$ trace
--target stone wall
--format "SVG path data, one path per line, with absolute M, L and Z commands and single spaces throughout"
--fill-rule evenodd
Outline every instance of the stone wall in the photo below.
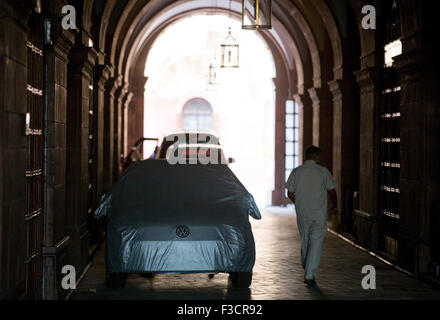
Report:
M 25 223 L 24 219 L 27 212 L 26 183 L 27 155 L 25 129 L 25 115 L 27 111 L 27 49 L 26 45 L 28 28 L 27 23 L 31 9 L 22 1 L 17 1 L 13 3 L 2 1 L 0 5 L 0 276 L 0 299 L 9 298 L 17 298 L 23 295 L 25 283 L 24 261 L 25 257 Z

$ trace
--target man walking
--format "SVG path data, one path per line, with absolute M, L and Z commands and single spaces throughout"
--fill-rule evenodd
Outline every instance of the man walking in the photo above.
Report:
M 337 206 L 337 200 L 335 188 L 335 182 L 331 174 L 328 169 L 318 164 L 321 151 L 321 149 L 312 145 L 307 148 L 305 154 L 306 160 L 304 164 L 294 169 L 290 174 L 285 186 L 288 190 L 288 196 L 295 205 L 297 217 L 297 223 L 301 238 L 301 255 L 302 265 L 304 269 L 304 282 L 309 286 L 316 286 L 314 274 L 319 264 L 324 239 L 327 229 L 327 192 L 335 209 Z

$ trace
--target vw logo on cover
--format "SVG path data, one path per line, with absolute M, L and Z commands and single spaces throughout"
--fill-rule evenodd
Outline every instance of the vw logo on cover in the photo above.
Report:
M 178 227 L 177 225 L 176 232 L 177 236 L 181 238 L 186 238 L 190 233 L 189 227 L 188 227 L 184 225 L 179 225 Z

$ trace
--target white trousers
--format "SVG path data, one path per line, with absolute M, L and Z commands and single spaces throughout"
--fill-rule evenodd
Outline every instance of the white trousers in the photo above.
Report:
M 302 265 L 304 269 L 304 279 L 314 279 L 314 274 L 319 265 L 324 240 L 327 229 L 327 217 L 325 216 L 321 218 L 312 218 L 308 217 L 307 212 L 297 212 L 297 222 L 299 231 L 301 238 L 301 255 Z

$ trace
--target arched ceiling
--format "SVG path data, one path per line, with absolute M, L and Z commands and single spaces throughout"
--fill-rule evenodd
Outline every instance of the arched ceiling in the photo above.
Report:
M 206 12 L 211 9 L 204 7 L 200 7 L 195 6 L 191 7 L 188 6 L 188 1 L 182 2 L 186 7 L 173 6 L 170 11 L 165 10 L 161 12 L 154 18 L 147 22 L 143 29 L 138 33 L 131 46 L 124 46 L 128 53 L 120 56 L 119 65 L 121 67 L 120 71 L 127 77 L 130 68 L 132 68 L 136 60 L 145 58 L 145 51 L 150 43 L 149 39 L 153 38 L 157 31 L 161 30 L 174 21 L 186 15 L 201 12 Z M 279 20 L 274 19 L 273 24 L 274 28 L 267 33 L 279 46 L 279 48 L 286 59 L 286 67 L 291 70 L 296 69 L 302 73 L 302 59 L 294 41 L 284 41 L 289 38 L 289 32 Z M 220 14 L 228 15 L 228 12 L 222 8 L 217 8 L 215 13 Z M 239 13 L 234 11 L 231 15 L 231 18 L 239 19 Z M 191 2 L 197 5 L 197 0 Z
M 336 80 L 343 75 L 339 72 L 343 64 L 342 44 L 338 26 L 332 13 L 325 1 L 321 0 L 278 0 L 273 2 L 273 28 L 269 31 L 263 31 L 282 53 L 288 71 L 294 70 L 299 87 L 321 87 L 322 81 L 329 81 L 333 75 Z M 129 78 L 129 73 L 140 59 L 146 59 L 145 51 L 158 30 L 163 29 L 170 22 L 192 12 L 203 10 L 212 12 L 213 6 L 217 5 L 216 11 L 225 13 L 229 8 L 229 0 L 119 0 L 107 0 L 105 5 L 100 23 L 99 32 L 98 51 L 105 54 L 105 63 L 111 65 L 114 71 L 112 76 L 122 75 L 126 83 Z M 232 15 L 238 17 L 241 13 L 241 1 L 232 0 Z M 104 0 L 95 0 L 96 3 Z M 100 63 L 104 62 L 101 56 Z

